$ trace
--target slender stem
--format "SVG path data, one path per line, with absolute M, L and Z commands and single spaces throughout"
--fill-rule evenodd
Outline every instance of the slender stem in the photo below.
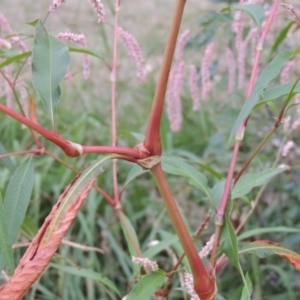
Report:
M 186 0 L 177 0 L 175 10 L 171 27 L 166 47 L 162 64 L 158 81 L 153 102 L 146 135 L 145 141 L 144 143 L 147 150 L 153 155 L 159 155 L 161 154 L 160 127 L 161 120 L 164 102 L 170 70 L 175 49 L 179 30 Z
M 175 201 L 172 195 L 171 191 L 161 167 L 161 163 L 155 165 L 151 170 L 170 217 L 177 234 L 179 238 L 188 260 L 193 274 L 194 282 L 194 288 L 200 299 L 205 300 L 212 299 L 216 291 L 215 284 L 215 278 L 210 277 L 201 260 L 191 238 L 184 222 L 181 216 Z
M 112 124 L 111 122 L 112 134 L 112 145 L 114 148 L 117 144 L 117 124 L 116 113 L 117 115 L 116 108 L 116 91 L 117 69 L 118 47 L 117 41 L 118 35 L 118 24 L 119 16 L 120 0 L 115 0 L 115 8 L 114 27 L 113 50 L 113 58 L 111 76 L 111 116 Z M 112 165 L 113 186 L 114 192 L 114 201 L 119 202 L 118 180 L 117 177 L 117 160 L 113 160 Z
M 168 272 L 167 277 L 167 279 L 162 290 L 162 294 L 165 296 L 167 296 L 168 292 L 168 288 L 175 273 L 176 272 L 185 256 L 185 253 L 183 253 L 178 259 L 176 263 L 172 268 L 170 272 Z M 192 237 L 193 244 L 198 237 L 199 237 L 202 232 L 206 227 L 207 224 L 210 219 L 212 213 L 210 212 L 209 212 L 197 230 L 193 238 Z
M 244 226 L 245 224 L 256 208 L 262 195 L 266 188 L 269 182 L 266 182 L 260 189 L 257 194 L 254 200 L 252 201 L 251 202 L 251 206 L 245 217 L 242 219 L 239 225 L 235 230 L 235 234 L 238 235 Z M 286 142 L 288 138 L 288 135 L 285 136 L 287 137 L 283 139 L 281 143 L 281 147 L 278 148 L 277 154 L 274 162 L 271 167 L 276 167 L 281 158 L 282 147 Z M 228 257 L 227 257 L 223 254 L 218 260 L 216 264 L 216 274 L 228 261 Z
M 33 154 L 40 155 L 42 151 L 41 149 L 36 149 L 32 150 L 28 150 L 13 152 L 0 155 L 0 159 L 7 157 L 19 155 L 29 154 Z
M 82 153 L 69 141 L 66 140 L 57 134 L 52 132 L 48 130 L 36 123 L 13 110 L 4 105 L 0 103 L 0 110 L 11 117 L 25 125 L 38 133 L 48 140 L 52 142 L 58 146 L 64 151 L 67 156 L 73 157 L 88 153 L 113 153 L 127 155 L 131 156 L 135 158 L 141 157 L 138 151 L 130 148 L 121 147 L 105 146 L 84 146 L 78 145 Z
M 122 155 L 127 155 L 134 158 L 139 158 L 140 156 L 139 152 L 133 149 L 124 147 L 114 146 L 90 146 L 84 145 L 86 146 L 82 146 L 83 154 L 94 153 L 114 153 Z
M 234 184 L 236 183 L 247 168 L 254 158 L 258 153 L 261 149 L 266 143 L 276 130 L 277 128 L 274 127 L 264 138 L 259 144 L 256 148 L 251 155 L 243 165 L 239 172 L 237 174 L 234 178 Z
M 242 134 L 246 125 L 246 119 L 239 129 L 236 135 L 236 139 L 232 156 L 231 161 L 226 180 L 225 186 L 220 205 L 219 209 L 216 215 L 216 223 L 215 236 L 213 248 L 211 254 L 211 258 L 210 260 L 212 273 L 215 274 L 217 246 L 218 247 L 220 235 L 225 213 L 226 208 L 231 188 L 233 176 L 240 144 L 240 140 L 242 140 Z M 254 63 L 252 69 L 249 84 L 246 95 L 246 98 L 248 98 L 252 91 L 255 83 L 256 75 L 259 61 L 264 42 L 277 9 L 280 0 L 275 0 L 272 9 L 262 33 L 256 49 L 256 54 Z

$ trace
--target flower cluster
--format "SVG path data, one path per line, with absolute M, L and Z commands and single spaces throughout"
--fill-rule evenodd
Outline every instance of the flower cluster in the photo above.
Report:
M 207 45 L 204 56 L 202 60 L 201 67 L 202 89 L 202 98 L 203 100 L 207 100 L 208 94 L 211 88 L 210 71 L 209 69 L 210 65 L 211 57 L 213 52 L 214 44 L 213 42 L 212 42 Z
M 157 271 L 158 269 L 158 265 L 156 261 L 152 261 L 147 258 L 137 257 L 132 257 L 132 262 L 139 265 L 143 266 L 145 268 L 149 268 L 153 271 Z
M 197 81 L 197 71 L 195 66 L 194 65 L 190 65 L 189 83 L 190 91 L 193 103 L 193 108 L 191 108 L 195 111 L 198 111 L 200 108 L 200 103 L 198 86 Z
M 141 49 L 135 38 L 130 34 L 124 30 L 120 27 L 118 29 L 118 35 L 120 36 L 124 43 L 127 50 L 129 56 L 136 62 L 137 68 L 137 76 L 140 82 L 140 83 L 144 83 L 145 81 L 146 74 L 144 64 L 144 60 L 142 54 Z
M 186 273 L 184 275 L 184 283 L 187 290 L 188 294 L 192 297 L 191 300 L 200 300 L 200 299 L 196 293 L 195 293 L 194 289 L 194 285 L 193 278 L 192 274 Z
M 65 33 L 59 33 L 56 37 L 60 40 L 67 40 L 72 41 L 81 46 L 86 47 L 87 47 L 87 44 L 85 36 L 82 34 L 76 34 L 67 32 Z M 83 74 L 85 79 L 88 79 L 90 76 L 90 60 L 88 55 L 84 53 L 83 58 Z M 70 72 L 67 77 L 70 78 Z
M 201 259 L 207 256 L 208 256 L 211 251 L 212 250 L 215 236 L 215 234 L 212 234 L 210 238 L 206 244 L 199 253 L 198 253 Z
M 65 0 L 54 0 L 53 2 L 49 7 L 49 12 L 53 12 L 64 3 L 65 3 Z
M 105 12 L 104 7 L 100 0 L 91 0 L 91 1 L 98 16 L 98 20 L 99 24 L 100 22 L 104 22 L 105 20 Z

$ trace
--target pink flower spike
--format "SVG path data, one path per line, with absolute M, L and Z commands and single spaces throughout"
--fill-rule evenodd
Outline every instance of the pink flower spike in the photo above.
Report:
M 183 61 L 177 61 L 175 65 L 171 71 L 168 85 L 166 102 L 167 114 L 171 127 L 171 131 L 176 132 L 180 130 L 182 123 L 182 115 L 181 92 L 183 80 L 184 70 L 185 65 Z
M 4 31 L 6 31 L 7 35 L 11 35 L 13 33 L 11 28 L 7 20 L 4 15 L 0 12 L 0 30 L 3 34 Z
M 193 108 L 191 108 L 195 111 L 197 111 L 200 109 L 200 105 L 199 92 L 197 82 L 197 71 L 195 66 L 194 65 L 190 65 L 189 83 L 190 91 L 193 102 Z
M 187 290 L 188 294 L 192 297 L 191 300 L 200 300 L 200 299 L 196 293 L 194 289 L 194 282 L 192 274 L 186 273 L 184 275 L 184 283 Z
M 52 5 L 49 6 L 49 12 L 53 12 L 59 7 L 63 4 L 61 3 L 65 3 L 65 0 L 54 0 L 52 4 Z
M 7 41 L 4 39 L 0 38 L 0 49 L 11 49 L 11 44 Z
M 87 47 L 87 44 L 85 36 L 83 34 L 65 33 L 60 33 L 56 36 L 60 40 L 67 40 L 72 41 L 81 46 L 86 47 Z M 88 55 L 84 53 L 83 58 L 83 74 L 85 79 L 87 80 L 90 76 L 90 59 Z
M 145 82 L 145 78 L 146 74 L 145 70 L 144 61 L 140 47 L 136 40 L 132 35 L 125 31 L 120 27 L 118 29 L 118 35 L 120 36 L 124 43 L 127 50 L 129 56 L 136 62 L 137 66 L 137 76 L 141 84 Z
M 283 7 L 291 11 L 295 9 L 294 8 L 292 5 L 285 3 L 280 3 L 282 7 Z
M 98 16 L 98 20 L 99 24 L 100 22 L 104 22 L 105 20 L 105 12 L 104 7 L 100 0 L 91 0 L 91 1 Z
M 157 271 L 158 270 L 158 266 L 156 261 L 152 261 L 147 258 L 137 257 L 132 257 L 132 262 L 136 264 L 141 265 L 145 268 L 149 268 L 153 271 Z
M 186 30 L 179 36 L 176 48 L 175 59 L 178 60 L 182 60 L 183 58 L 183 52 L 185 45 L 187 41 L 188 35 L 189 37 L 190 30 Z
M 233 51 L 228 47 L 227 46 L 226 53 L 227 60 L 228 66 L 228 93 L 229 95 L 232 94 L 235 88 L 235 81 L 236 67 L 236 63 Z
M 199 253 L 198 253 L 201 259 L 207 256 L 208 256 L 211 251 L 213 246 L 214 240 L 215 235 L 213 234 L 210 238 L 209 240 Z
M 295 143 L 294 142 L 290 140 L 290 141 L 287 142 L 284 146 L 282 152 L 282 156 L 284 157 L 288 156 L 288 155 L 290 151 L 295 145 Z
M 84 35 L 82 34 L 77 34 L 71 33 L 65 32 L 67 33 L 59 33 L 57 36 L 58 39 L 61 40 L 67 40 L 72 41 L 82 46 L 86 46 L 86 39 Z
M 207 45 L 204 56 L 202 60 L 201 68 L 202 82 L 202 98 L 203 100 L 207 100 L 208 94 L 211 88 L 210 73 L 209 69 L 210 63 L 211 58 L 214 45 L 214 44 L 212 41 L 211 43 Z

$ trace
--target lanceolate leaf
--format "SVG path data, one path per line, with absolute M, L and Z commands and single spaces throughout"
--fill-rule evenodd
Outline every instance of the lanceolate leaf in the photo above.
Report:
M 165 280 L 166 275 L 164 272 L 160 271 L 155 271 L 157 272 L 153 272 L 148 275 L 143 276 L 133 288 L 127 297 L 126 300 L 136 300 L 141 299 L 146 300 L 151 299 L 151 297 L 155 292 L 157 290 L 162 286 Z
M 280 85 L 279 85 L 269 89 L 264 92 L 263 92 L 261 101 L 265 101 L 264 102 L 272 100 L 280 97 L 285 96 L 289 94 L 294 84 L 295 83 L 288 83 Z M 296 93 L 300 93 L 300 83 L 298 83 L 294 89 L 293 91 L 296 95 Z
M 252 299 L 251 298 L 252 288 L 252 284 L 250 287 L 249 283 L 245 277 L 241 266 L 239 260 L 238 254 L 237 239 L 232 225 L 229 217 L 231 209 L 230 207 L 232 203 L 228 203 L 228 207 L 225 216 L 225 222 L 222 231 L 221 239 L 220 243 L 224 252 L 229 259 L 231 263 L 235 266 L 240 273 L 244 284 L 243 295 L 243 299 L 248 300 Z
M 122 229 L 126 239 L 130 254 L 132 256 L 138 257 L 139 256 L 134 245 L 134 244 L 139 247 L 139 244 L 137 236 L 133 226 L 132 225 L 129 219 L 123 214 L 121 218 L 121 221 Z
M 258 78 L 256 84 L 255 84 L 252 92 L 246 101 L 237 118 L 233 126 L 230 136 L 229 140 L 231 140 L 239 127 L 242 123 L 249 115 L 254 107 L 260 99 L 261 94 L 263 90 L 267 85 L 279 72 L 286 62 L 294 56 L 299 50 L 294 51 L 285 51 L 277 55 L 268 65 L 262 72 Z
M 3 257 L 4 262 L 7 266 L 10 271 L 14 271 L 14 264 L 12 246 L 8 241 L 8 233 L 5 215 L 4 211 L 4 207 L 1 194 L 0 192 L 0 259 L 1 261 Z
M 248 14 L 256 24 L 259 27 L 261 27 L 264 16 L 264 10 L 262 6 L 257 4 L 248 4 L 246 5 L 233 5 L 230 7 L 232 11 L 242 11 Z
M 6 218 L 7 229 L 8 235 L 8 241 L 11 246 L 15 241 L 19 232 L 25 216 L 28 206 L 32 192 L 34 180 L 34 170 L 32 160 L 32 156 L 19 166 L 12 176 L 7 187 L 4 199 L 4 211 Z
M 248 296 L 251 296 L 252 292 L 252 283 L 249 277 L 249 276 L 248 272 L 245 277 L 245 280 L 244 285 L 245 283 L 242 293 L 242 295 L 240 300 L 250 300 L 252 299 Z
M 77 276 L 83 277 L 87 279 L 91 279 L 97 282 L 101 285 L 103 285 L 120 295 L 120 293 L 118 289 L 114 283 L 106 277 L 97 272 L 92 271 L 92 270 L 80 268 L 76 268 L 71 266 L 65 266 L 51 263 L 50 266 L 51 266 L 61 271 Z
M 147 172 L 147 170 L 143 170 L 142 167 L 137 164 L 134 164 L 130 170 L 128 174 L 125 182 L 122 188 L 123 191 L 127 185 L 136 178 Z
M 238 236 L 238 240 L 242 240 L 254 236 L 276 232 L 287 233 L 300 233 L 300 229 L 298 228 L 293 228 L 281 226 L 278 226 L 276 227 L 255 228 L 244 232 Z
M 2 162 L 5 167 L 8 168 L 11 173 L 13 173 L 15 171 L 15 167 L 11 159 L 9 158 L 11 157 L 5 157 L 1 159 L 0 158 L 0 162 Z M 0 143 L 0 155 L 3 154 L 7 154 L 6 150 L 1 142 Z
M 200 190 L 212 201 L 212 199 L 208 185 L 206 177 L 194 167 L 184 162 L 182 159 L 174 157 L 164 157 L 163 155 L 162 160 L 162 167 L 164 171 L 171 174 L 176 175 L 184 176 L 187 180 L 188 183 L 194 186 Z
M 56 108 L 61 96 L 61 90 L 59 85 L 62 80 L 63 79 L 70 64 L 70 56 L 67 47 L 57 39 L 47 33 L 47 32 L 41 21 L 38 22 L 35 28 L 35 36 L 34 45 L 32 53 L 32 79 L 33 85 L 37 93 L 43 102 L 49 115 L 52 124 L 54 125 Z
M 239 254 L 242 254 L 251 253 L 255 254 L 261 258 L 276 254 L 284 258 L 292 265 L 293 265 L 296 270 L 300 271 L 300 255 L 288 249 L 281 246 L 280 244 L 276 243 L 266 240 L 260 240 L 252 243 L 249 243 L 245 245 L 239 250 Z
M 274 43 L 271 50 L 271 53 L 273 53 L 277 50 L 280 45 L 285 39 L 286 38 L 289 31 L 291 27 L 295 22 L 293 21 L 291 22 L 281 30 Z
M 231 194 L 232 199 L 235 199 L 243 196 L 247 194 L 255 187 L 261 186 L 264 184 L 273 177 L 287 170 L 287 168 L 272 168 L 261 171 L 261 172 L 246 174 L 242 176 L 232 189 Z
M 87 54 L 91 56 L 93 56 L 102 60 L 104 60 L 104 58 L 100 56 L 97 52 L 92 51 L 85 48 L 74 48 L 70 47 L 69 50 L 71 52 L 78 53 Z
M 15 62 L 17 62 L 25 58 L 27 58 L 31 55 L 31 51 L 27 51 L 29 52 L 26 52 L 19 54 L 13 56 L 7 59 L 0 63 L 0 69 L 11 64 Z

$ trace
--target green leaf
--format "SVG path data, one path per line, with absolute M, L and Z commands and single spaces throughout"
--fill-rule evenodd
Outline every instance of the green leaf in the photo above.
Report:
M 15 269 L 14 263 L 12 247 L 8 240 L 8 231 L 6 219 L 4 209 L 4 205 L 2 199 L 1 192 L 0 194 L 0 261 L 3 257 L 4 262 L 7 266 L 10 272 L 11 270 L 11 272 Z
M 45 106 L 52 124 L 54 126 L 55 118 L 56 108 L 61 96 L 61 90 L 59 85 L 65 75 L 70 64 L 70 56 L 67 47 L 57 39 L 47 33 L 47 31 L 40 20 L 35 27 L 35 36 L 34 45 L 32 53 L 32 82 L 35 89 Z
M 134 164 L 136 165 L 133 165 L 128 174 L 125 182 L 122 188 L 123 191 L 127 185 L 136 178 L 145 173 L 149 171 L 147 170 L 143 170 L 140 165 Z
M 263 91 L 261 103 L 263 101 L 265 102 L 281 97 L 285 96 L 289 94 L 294 84 L 295 83 L 287 83 L 285 84 L 279 85 L 269 89 L 264 92 Z M 300 82 L 299 84 L 298 82 L 293 91 L 293 93 L 300 93 Z
M 263 5 L 253 4 L 248 4 L 246 5 L 233 5 L 230 7 L 232 11 L 242 11 L 249 15 L 259 28 L 260 27 L 261 27 L 263 21 L 264 15 L 264 10 L 262 6 Z
M 238 236 L 238 240 L 242 240 L 251 237 L 263 234 L 266 234 L 274 232 L 288 233 L 300 233 L 300 229 L 287 227 L 281 226 L 277 226 L 279 227 L 273 227 L 259 228 L 255 228 L 244 232 Z
M 131 256 L 137 257 L 139 256 L 135 248 L 133 243 L 135 243 L 139 248 L 139 242 L 135 231 L 129 219 L 123 214 L 121 218 L 121 222 L 122 228 L 129 250 Z M 132 239 L 133 237 L 134 241 L 132 241 Z
M 84 54 L 88 54 L 89 55 L 100 59 L 104 61 L 104 58 L 98 54 L 98 53 L 88 49 L 84 48 L 76 48 L 70 47 L 69 50 L 69 52 L 80 53 Z
M 21 60 L 25 58 L 26 58 L 30 57 L 31 53 L 31 51 L 27 51 L 29 52 L 25 52 L 20 54 L 15 55 L 0 63 L 0 69 L 13 63 Z
M 73 275 L 91 279 L 97 282 L 98 284 L 103 285 L 109 288 L 120 296 L 120 292 L 119 290 L 113 282 L 107 278 L 102 276 L 101 274 L 88 269 L 71 267 L 72 266 L 65 266 L 52 263 L 50 263 L 50 266 L 67 273 Z
M 8 231 L 8 239 L 10 246 L 14 243 L 20 230 L 22 224 L 25 217 L 28 206 L 32 192 L 33 188 L 34 180 L 34 170 L 32 161 L 32 157 L 21 164 L 14 173 L 11 178 L 7 187 L 4 199 L 4 213 L 5 213 Z
M 287 168 L 272 168 L 261 171 L 261 172 L 245 174 L 240 178 L 231 191 L 231 195 L 232 199 L 234 199 L 242 197 L 247 194 L 255 187 L 261 186 L 271 179 L 273 177 L 287 170 Z
M 281 30 L 274 43 L 272 47 L 271 52 L 272 53 L 276 52 L 281 43 L 283 42 L 287 35 L 291 27 L 295 22 L 293 21 L 291 22 Z
M 231 141 L 234 135 L 237 131 L 242 122 L 248 117 L 252 110 L 259 100 L 261 94 L 263 90 L 267 85 L 279 72 L 286 62 L 294 56 L 297 51 L 298 50 L 294 51 L 285 51 L 277 55 L 267 66 L 262 72 L 258 78 L 255 84 L 252 92 L 248 98 L 245 102 L 235 122 L 231 131 L 229 140 Z
M 243 283 L 247 283 L 244 286 L 242 293 L 241 300 L 251 300 L 252 288 L 252 283 L 249 277 L 248 272 L 245 276 L 245 282 Z
M 165 172 L 168 173 L 175 175 L 184 176 L 189 184 L 194 186 L 200 190 L 212 201 L 212 199 L 208 185 L 206 177 L 194 167 L 184 162 L 184 161 L 177 157 L 168 157 L 162 156 L 162 167 Z
M 240 255 L 243 254 L 247 254 L 251 253 L 256 255 L 261 258 L 263 258 L 276 254 L 281 256 L 286 255 L 293 257 L 299 261 L 300 261 L 300 255 L 297 253 L 289 249 L 283 247 L 279 244 L 274 243 L 267 241 L 258 241 L 250 243 L 246 243 L 240 248 L 238 252 Z
M 12 173 L 15 171 L 15 166 L 12 161 L 10 157 L 5 157 L 0 159 L 0 163 L 1 161 L 5 167 Z M 2 143 L 0 141 L 0 155 L 7 154 L 7 152 Z
M 232 200 L 228 203 L 225 216 L 225 222 L 222 229 L 220 244 L 224 252 L 230 261 L 237 269 L 240 272 L 244 285 L 245 292 L 248 297 L 249 298 L 244 298 L 250 300 L 251 294 L 247 281 L 244 275 L 239 261 L 238 252 L 237 239 L 232 225 L 230 219 L 230 214 L 232 207 Z
M 142 133 L 133 132 L 129 132 L 129 134 L 133 136 L 137 141 L 142 142 L 145 140 L 145 135 L 141 134 Z
M 142 299 L 144 300 L 151 299 L 151 297 L 163 284 L 165 280 L 166 275 L 165 272 L 160 271 L 156 271 L 142 277 L 138 282 L 133 288 L 127 297 L 126 300 L 138 300 Z
M 223 226 L 222 231 L 220 243 L 224 252 L 229 259 L 232 264 L 239 270 L 240 270 L 240 265 L 238 255 L 237 241 L 235 233 L 231 223 L 227 211 L 225 217 L 225 222 Z

